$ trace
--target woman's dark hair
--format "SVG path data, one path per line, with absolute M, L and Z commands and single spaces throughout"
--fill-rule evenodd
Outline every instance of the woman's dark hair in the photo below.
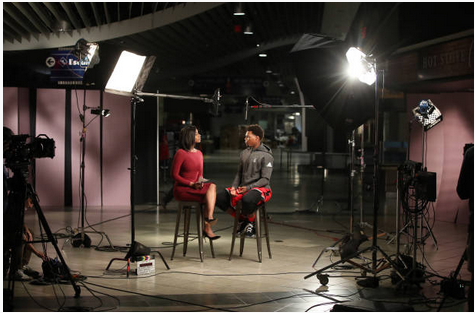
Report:
M 256 124 L 253 124 L 248 126 L 247 131 L 250 131 L 255 135 L 259 137 L 261 141 L 263 140 L 264 136 L 264 131 L 260 125 Z
M 188 126 L 186 126 L 180 130 L 179 140 L 180 148 L 181 148 L 185 150 L 190 151 L 195 142 L 196 127 L 192 125 Z

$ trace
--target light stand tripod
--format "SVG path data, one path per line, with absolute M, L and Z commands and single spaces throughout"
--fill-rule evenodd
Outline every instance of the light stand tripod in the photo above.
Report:
M 99 234 L 105 237 L 108 241 L 111 249 L 115 248 L 114 247 L 111 241 L 105 232 L 93 231 L 85 231 L 86 198 L 85 193 L 85 165 L 86 145 L 86 141 L 87 127 L 95 118 L 87 124 L 85 118 L 86 110 L 94 108 L 86 106 L 86 89 L 84 89 L 83 109 L 80 115 L 80 119 L 82 122 L 82 129 L 80 141 L 81 143 L 81 150 L 80 173 L 80 186 L 81 190 L 80 207 L 81 224 L 80 233 L 80 240 L 73 240 L 73 247 L 77 247 L 81 246 L 86 247 L 90 247 L 90 240 L 85 233 L 92 233 Z M 102 112 L 103 112 L 102 108 L 99 108 L 99 113 L 101 114 L 95 116 L 103 116 Z
M 372 60 L 371 62 L 374 67 L 374 70 L 376 75 L 374 85 L 374 105 L 375 115 L 374 146 L 373 189 L 373 232 L 372 245 L 364 249 L 358 251 L 338 261 L 320 269 L 304 277 L 306 279 L 316 275 L 320 275 L 320 273 L 341 263 L 348 262 L 358 267 L 365 272 L 371 272 L 375 277 L 368 279 L 369 285 L 375 287 L 379 284 L 376 275 L 381 271 L 389 267 L 387 264 L 383 264 L 378 268 L 377 252 L 381 253 L 386 261 L 394 268 L 396 272 L 403 280 L 405 279 L 400 273 L 397 268 L 397 266 L 381 248 L 377 244 L 377 232 L 379 204 L 379 183 L 380 179 L 379 170 L 379 107 L 378 84 L 378 78 L 376 65 L 376 61 Z M 353 262 L 352 259 L 366 252 L 372 252 L 372 258 L 371 267 Z
M 144 246 L 138 242 L 135 241 L 135 186 L 136 164 L 137 157 L 136 154 L 136 144 L 135 140 L 136 134 L 136 110 L 137 104 L 142 102 L 145 100 L 135 95 L 131 97 L 131 153 L 130 158 L 131 164 L 129 169 L 130 171 L 130 197 L 131 219 L 131 241 L 130 248 L 127 254 L 123 259 L 115 258 L 111 259 L 106 269 L 107 271 L 114 260 L 119 260 L 126 261 L 128 265 L 127 268 L 127 278 L 129 275 L 130 263 L 135 261 L 133 258 L 137 256 L 147 255 L 151 253 L 150 248 Z M 154 251 L 159 255 L 167 269 L 170 269 L 162 254 L 158 251 Z

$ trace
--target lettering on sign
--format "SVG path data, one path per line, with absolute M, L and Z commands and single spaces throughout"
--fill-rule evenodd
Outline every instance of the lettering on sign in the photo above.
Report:
M 442 53 L 435 55 L 428 55 L 422 57 L 422 69 L 432 69 L 458 63 L 468 63 L 468 50 L 458 50 L 456 51 Z

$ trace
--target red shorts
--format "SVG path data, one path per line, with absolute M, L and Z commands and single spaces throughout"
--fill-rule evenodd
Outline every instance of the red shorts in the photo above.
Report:
M 267 202 L 271 199 L 272 194 L 272 190 L 268 188 L 260 187 L 255 187 L 245 193 L 241 194 L 237 194 L 236 196 L 232 196 L 230 192 L 231 187 L 226 188 L 230 196 L 230 203 L 231 207 L 235 208 L 236 204 L 240 201 L 241 201 L 243 196 L 249 192 L 253 190 L 260 192 L 262 200 L 258 203 L 258 205 L 262 203 L 262 201 Z

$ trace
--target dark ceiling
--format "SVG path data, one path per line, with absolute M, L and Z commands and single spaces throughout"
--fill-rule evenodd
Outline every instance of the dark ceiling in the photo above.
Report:
M 44 61 L 51 51 L 59 47 L 72 46 L 80 38 L 100 43 L 100 63 L 88 72 L 89 79 L 96 84 L 96 88 L 103 88 L 120 52 L 124 50 L 158 57 L 143 91 L 187 94 L 212 93 L 215 86 L 221 86 L 224 94 L 287 97 L 296 97 L 296 82 L 295 60 L 289 52 L 304 34 L 326 37 L 342 44 L 364 46 L 377 55 L 387 56 L 400 47 L 473 28 L 473 3 L 359 3 L 315 2 L 175 3 L 153 2 L 3 2 L 4 86 L 55 87 L 48 81 L 49 73 Z M 233 15 L 239 4 L 245 16 Z M 230 84 L 244 85 L 250 88 L 227 88 Z M 243 34 L 247 26 L 252 27 L 253 35 Z M 308 72 L 318 72 L 318 68 L 308 68 Z M 258 57 L 259 53 L 266 53 L 267 57 Z M 262 87 L 253 90 L 256 84 Z

